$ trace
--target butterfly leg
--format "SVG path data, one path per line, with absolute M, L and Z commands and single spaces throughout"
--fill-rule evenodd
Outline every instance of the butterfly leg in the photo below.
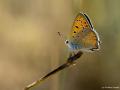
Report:
M 69 55 L 69 57 L 72 57 L 72 52 L 70 52 Z
M 72 56 L 76 55 L 76 53 L 72 51 L 72 52 L 69 53 L 69 57 L 74 57 Z
M 89 50 L 94 51 L 93 47 L 92 49 Z
M 84 53 L 80 51 L 75 54 L 73 55 L 70 55 L 70 58 L 69 56 L 67 62 L 72 63 L 72 64 L 77 62 L 74 62 L 80 57 L 82 57 L 80 56 Z
M 75 56 L 76 54 L 76 53 L 72 51 L 72 52 L 69 53 L 69 58 L 71 58 Z M 68 61 L 72 62 L 74 60 L 69 59 L 71 60 L 68 59 Z

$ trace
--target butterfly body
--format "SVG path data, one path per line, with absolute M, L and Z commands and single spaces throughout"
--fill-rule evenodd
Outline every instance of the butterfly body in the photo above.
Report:
M 97 33 L 94 29 L 92 24 L 91 24 L 90 20 L 86 14 L 79 13 L 75 19 L 75 21 L 74 21 L 72 29 L 68 38 L 66 41 L 66 43 L 71 50 L 74 51 L 94 51 L 99 49 L 99 41 L 100 43 L 99 37 Z

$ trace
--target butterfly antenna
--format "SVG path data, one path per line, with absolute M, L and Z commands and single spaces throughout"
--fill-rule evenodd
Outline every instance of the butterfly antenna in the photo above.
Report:
M 58 32 L 58 34 L 61 38 L 64 42 L 65 40 L 65 36 L 60 32 Z
M 61 33 L 59 32 L 58 33 L 58 34 L 61 38 Z

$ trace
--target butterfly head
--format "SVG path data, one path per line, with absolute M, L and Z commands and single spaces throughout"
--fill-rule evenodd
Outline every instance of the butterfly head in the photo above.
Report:
M 65 40 L 65 44 L 71 49 L 72 49 L 70 40 Z
M 69 44 L 69 40 L 65 40 L 65 43 L 66 45 Z
M 70 41 L 69 40 L 65 40 L 65 44 L 70 48 L 71 48 Z
M 82 47 L 80 45 L 73 41 L 69 40 L 65 40 L 65 43 L 71 51 L 77 51 Z

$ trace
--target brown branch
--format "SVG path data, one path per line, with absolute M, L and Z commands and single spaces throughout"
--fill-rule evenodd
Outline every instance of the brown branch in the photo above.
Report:
M 23 90 L 28 90 L 32 88 L 33 87 L 37 86 L 38 85 L 43 81 L 49 77 L 62 70 L 74 64 L 74 60 L 75 61 L 79 58 L 80 58 L 83 53 L 81 52 L 79 52 L 73 56 L 71 56 L 66 60 L 68 61 L 54 70 L 47 74 L 43 77 L 37 80 L 31 84 L 24 88 L 26 89 Z

